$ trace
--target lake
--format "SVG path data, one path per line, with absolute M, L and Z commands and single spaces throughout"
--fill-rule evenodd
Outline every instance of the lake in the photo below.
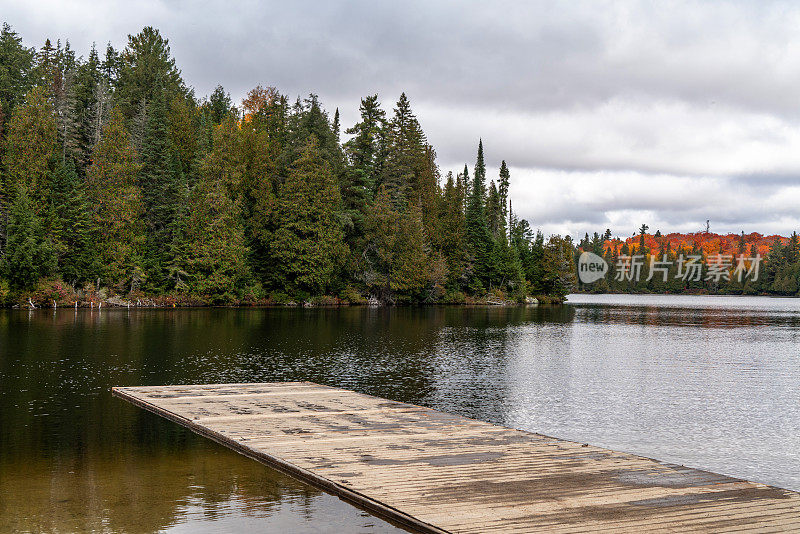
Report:
M 307 380 L 421 405 L 494 423 L 634 453 L 800 491 L 800 299 L 700 296 L 572 295 L 565 306 L 298 309 L 208 309 L 0 310 L 0 531 L 213 532 L 401 532 L 381 520 L 111 396 L 110 386 L 194 383 Z

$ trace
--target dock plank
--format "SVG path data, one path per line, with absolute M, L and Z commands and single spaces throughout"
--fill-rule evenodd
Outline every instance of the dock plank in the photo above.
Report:
M 537 530 L 557 532 L 800 531 L 800 493 L 588 445 L 499 426 L 404 403 L 307 382 L 115 387 L 113 394 L 377 514 L 418 532 L 526 532 Z

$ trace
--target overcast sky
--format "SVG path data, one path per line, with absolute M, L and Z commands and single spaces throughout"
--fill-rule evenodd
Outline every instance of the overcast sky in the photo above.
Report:
M 586 2 L 436 1 L 404 2 L 348 1 L 219 2 L 155 1 L 28 2 L 0 0 L 0 18 L 10 23 L 29 46 L 40 46 L 46 37 L 68 39 L 78 52 L 85 55 L 94 40 L 102 50 L 108 41 L 120 47 L 146 24 L 156 26 L 168 39 L 186 81 L 202 97 L 220 83 L 238 100 L 256 84 L 273 85 L 293 97 L 316 91 L 331 114 L 339 106 L 344 128 L 356 121 L 360 96 L 377 93 L 388 111 L 404 90 L 435 149 L 443 173 L 474 164 L 477 141 L 482 136 L 492 178 L 504 158 L 512 171 L 511 197 L 516 211 L 546 232 L 578 235 L 610 227 L 617 236 L 629 235 L 644 221 L 655 231 L 699 231 L 710 218 L 712 231 L 787 233 L 800 228 L 800 2 Z

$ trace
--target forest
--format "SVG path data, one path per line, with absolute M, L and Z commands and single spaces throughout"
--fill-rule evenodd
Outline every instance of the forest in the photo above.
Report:
M 478 143 L 474 164 L 442 176 L 432 148 L 404 93 L 388 112 L 374 94 L 360 100 L 360 121 L 341 130 L 338 108 L 331 117 L 315 94 L 293 99 L 268 85 L 256 85 L 238 105 L 220 85 L 207 97 L 198 97 L 183 79 L 166 39 L 152 26 L 130 36 L 124 49 L 92 47 L 86 58 L 77 55 L 68 42 L 47 40 L 39 49 L 28 47 L 7 23 L 0 34 L 0 301 L 3 305 L 50 306 L 112 304 L 200 305 L 523 302 L 530 296 L 559 302 L 575 286 L 574 245 L 568 236 L 544 236 L 514 214 L 509 196 L 510 172 L 504 160 L 498 176 L 487 177 L 482 141 Z
M 610 268 L 609 274 L 599 281 L 589 284 L 578 283 L 578 291 L 601 293 L 698 293 L 790 296 L 800 295 L 800 239 L 795 231 L 789 238 L 776 235 L 764 236 L 758 233 L 721 235 L 709 232 L 663 234 L 659 231 L 648 235 L 648 225 L 643 224 L 637 233 L 625 239 L 612 236 L 611 230 L 596 232 L 591 236 L 587 234 L 577 244 L 577 255 L 586 250 L 603 257 Z M 620 258 L 641 255 L 643 259 L 638 278 L 619 276 Z M 757 271 L 746 276 L 735 273 L 739 258 L 759 258 Z M 681 277 L 679 260 L 696 257 L 700 268 L 691 276 Z M 714 276 L 708 263 L 724 263 L 721 275 Z M 663 261 L 666 266 L 662 272 L 650 274 L 651 266 Z

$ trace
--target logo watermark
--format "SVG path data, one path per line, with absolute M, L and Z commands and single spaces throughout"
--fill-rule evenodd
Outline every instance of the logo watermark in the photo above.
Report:
M 589 284 L 605 277 L 609 270 L 608 264 L 602 257 L 590 252 L 583 252 L 580 256 L 578 262 L 578 276 L 582 283 Z
M 761 258 L 760 253 L 753 257 L 726 255 L 721 253 L 707 257 L 704 263 L 701 255 L 679 255 L 675 260 L 669 259 L 665 253 L 660 260 L 655 256 L 649 256 L 648 264 L 645 255 L 619 255 L 614 268 L 614 280 L 640 282 L 645 265 L 649 266 L 646 282 L 658 277 L 666 283 L 671 271 L 675 280 L 692 281 L 710 281 L 715 282 L 735 280 L 739 282 L 748 279 L 754 282 L 758 280 Z M 610 271 L 608 264 L 602 257 L 590 252 L 583 252 L 578 259 L 578 277 L 583 284 L 590 284 L 605 277 Z

